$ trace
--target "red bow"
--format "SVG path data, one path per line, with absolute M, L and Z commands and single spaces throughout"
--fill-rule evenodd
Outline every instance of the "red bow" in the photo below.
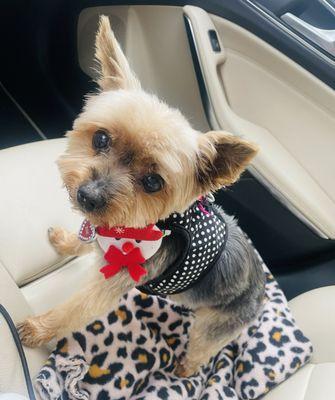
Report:
M 126 267 L 132 279 L 137 282 L 140 280 L 141 276 L 145 275 L 148 272 L 141 266 L 145 262 L 145 258 L 142 255 L 141 251 L 138 247 L 134 247 L 132 250 L 125 254 L 119 249 L 112 244 L 107 251 L 104 256 L 105 260 L 110 263 L 99 270 L 104 274 L 105 279 L 108 279 L 118 273 L 124 267 Z

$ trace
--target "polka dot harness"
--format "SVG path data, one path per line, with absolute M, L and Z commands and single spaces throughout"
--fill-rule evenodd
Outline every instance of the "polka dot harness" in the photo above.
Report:
M 161 230 L 171 230 L 171 234 L 178 236 L 185 242 L 183 254 L 158 277 L 151 280 L 145 284 L 138 288 L 145 293 L 159 295 L 167 295 L 176 294 L 188 290 L 206 274 L 216 262 L 224 249 L 227 239 L 227 228 L 225 222 L 222 217 L 210 203 L 206 199 L 198 201 L 186 211 L 181 214 L 174 213 L 166 220 L 157 224 Z

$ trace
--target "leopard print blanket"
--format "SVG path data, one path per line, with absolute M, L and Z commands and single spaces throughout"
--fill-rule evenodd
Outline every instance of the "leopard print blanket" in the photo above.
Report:
M 258 318 L 244 330 L 237 340 L 225 347 L 196 375 L 189 378 L 179 378 L 173 374 L 177 360 L 185 354 L 189 329 L 192 322 L 192 314 L 187 310 L 163 298 L 143 294 L 135 289 L 129 292 L 120 302 L 118 309 L 90 323 L 86 328 L 60 340 L 56 348 L 38 375 L 35 386 L 38 397 L 42 399 L 55 400 L 62 399 L 133 400 L 168 399 L 174 400 L 185 399 L 216 400 L 235 399 L 257 399 L 293 374 L 310 359 L 312 352 L 312 345 L 297 326 L 290 312 L 284 294 L 264 264 L 264 271 L 266 275 L 266 297 L 264 307 Z

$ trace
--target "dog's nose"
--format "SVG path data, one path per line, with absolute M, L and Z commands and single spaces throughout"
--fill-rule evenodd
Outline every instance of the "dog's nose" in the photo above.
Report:
M 80 186 L 77 192 L 77 200 L 80 205 L 85 211 L 92 212 L 102 209 L 106 204 L 106 200 L 97 187 L 93 187 L 96 185 L 89 184 Z

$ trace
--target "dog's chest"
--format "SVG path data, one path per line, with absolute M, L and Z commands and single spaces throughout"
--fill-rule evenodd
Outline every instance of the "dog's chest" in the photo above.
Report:
M 171 215 L 168 220 L 159 225 L 160 229 L 169 229 L 174 240 L 178 240 L 181 245 L 182 250 L 181 255 L 172 265 L 168 266 L 160 276 L 148 282 L 139 288 L 141 290 L 152 294 L 169 295 L 180 293 L 189 289 L 199 281 L 211 268 L 214 265 L 224 249 L 227 238 L 227 229 L 226 224 L 222 217 L 214 212 L 214 208 L 210 207 L 205 209 L 203 203 L 197 202 L 184 213 Z

